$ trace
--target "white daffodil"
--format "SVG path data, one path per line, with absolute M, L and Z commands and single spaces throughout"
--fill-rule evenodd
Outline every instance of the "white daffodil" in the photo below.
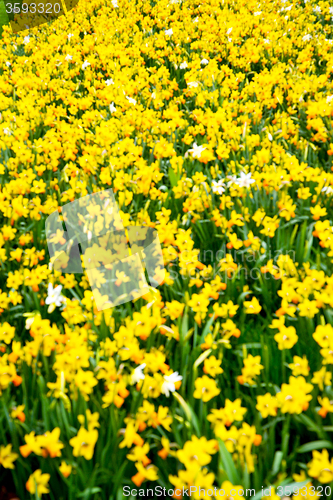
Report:
M 199 86 L 199 83 L 197 82 L 188 82 L 187 85 L 189 88 L 195 88 Z
M 132 374 L 131 379 L 131 384 L 133 385 L 137 383 L 141 380 L 143 380 L 145 379 L 145 375 L 143 373 L 144 368 L 146 367 L 146 363 L 143 363 L 135 368 Z
M 179 65 L 179 68 L 182 69 L 186 69 L 188 66 L 187 62 L 185 61 Z
M 219 194 L 220 195 L 225 191 L 224 187 L 225 185 L 222 179 L 217 182 L 213 180 L 212 183 L 212 189 L 213 193 Z
M 114 83 L 114 82 L 112 78 L 108 79 L 105 81 L 105 83 L 107 86 L 115 84 Z
M 302 39 L 304 41 L 308 41 L 312 39 L 312 36 L 309 34 L 305 35 Z
M 184 156 L 187 158 L 189 153 L 191 153 L 191 156 L 194 158 L 200 158 L 203 151 L 208 148 L 202 146 L 198 146 L 194 141 L 193 146 L 193 148 L 187 151 Z
M 330 186 L 326 186 L 322 188 L 321 192 L 325 192 L 327 194 L 332 194 L 333 192 L 333 188 Z
M 112 102 L 109 107 L 111 114 L 116 112 L 117 110 L 113 102 Z
M 168 397 L 170 396 L 170 392 L 174 392 L 176 390 L 175 387 L 175 383 L 181 381 L 183 377 L 176 372 L 175 372 L 170 375 L 164 375 L 164 381 L 161 388 L 161 392 L 167 396 Z
M 48 295 L 45 301 L 46 304 L 49 305 L 48 309 L 48 313 L 50 313 L 54 311 L 55 307 L 59 307 L 65 301 L 65 297 L 61 296 L 62 285 L 59 285 L 55 288 L 54 289 L 52 283 L 48 283 Z
M 251 184 L 255 183 L 255 181 L 256 180 L 252 179 L 251 172 L 247 174 L 246 175 L 243 171 L 242 173 L 241 171 L 240 178 L 236 179 L 235 182 L 239 187 L 246 187 L 246 188 L 250 187 Z
M 30 41 L 30 37 L 29 36 L 25 36 L 23 40 L 23 41 L 24 44 L 28 44 Z
M 73 56 L 68 54 L 67 54 L 65 58 L 65 61 L 71 61 L 73 58 Z
M 229 187 L 234 183 L 238 182 L 237 181 L 237 176 L 235 175 L 230 175 L 226 177 L 229 179 L 228 186 Z
M 134 99 L 130 97 L 126 96 L 126 98 L 131 104 L 136 105 L 136 102 L 138 102 Z
M 23 316 L 27 318 L 25 323 L 25 327 L 28 331 L 30 328 L 34 321 L 37 316 L 40 318 L 42 317 L 38 311 L 32 311 L 34 312 L 24 313 L 23 312 Z
M 82 69 L 85 70 L 88 66 L 92 65 L 88 62 L 90 61 L 85 60 L 83 64 L 82 65 Z
M 200 64 L 205 65 L 207 65 L 209 62 L 209 60 L 204 58 L 204 59 L 201 60 Z
M 168 30 L 165 30 L 165 35 L 168 36 L 172 36 L 173 35 L 173 31 L 172 28 Z

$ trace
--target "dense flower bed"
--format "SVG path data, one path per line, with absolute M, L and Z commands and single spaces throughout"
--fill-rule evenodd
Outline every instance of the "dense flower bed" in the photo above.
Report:
M 194 486 L 224 489 L 213 497 L 226 500 L 232 488 L 254 488 L 261 498 L 262 488 L 272 486 L 270 498 L 277 500 L 280 485 L 298 489 L 293 499 L 319 498 L 321 487 L 333 486 L 332 432 L 333 298 L 333 80 L 333 10 L 329 1 L 247 0 L 198 1 L 82 0 L 76 8 L 54 22 L 14 36 L 5 25 L 0 48 L 0 129 L 1 133 L 0 196 L 0 484 L 15 490 L 21 500 L 28 498 L 118 500 L 124 497 L 123 486 L 141 490 L 157 485 L 173 489 Z M 125 227 L 143 224 L 158 230 L 167 272 L 164 283 L 141 298 L 113 309 L 98 311 L 86 275 L 62 274 L 51 266 L 44 233 L 46 216 L 74 199 L 112 187 Z M 205 498 L 195 491 L 191 498 Z

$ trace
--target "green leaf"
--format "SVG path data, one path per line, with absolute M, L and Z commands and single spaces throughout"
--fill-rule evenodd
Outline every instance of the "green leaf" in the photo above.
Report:
M 170 166 L 168 170 L 168 173 L 170 181 L 172 187 L 176 186 L 180 177 L 180 176 L 176 174 L 172 167 Z
M 201 436 L 200 428 L 197 417 L 191 406 L 187 403 L 185 401 L 179 393 L 175 392 L 172 393 L 183 409 L 187 419 L 193 426 L 199 437 L 200 436 Z
M 218 438 L 219 446 L 219 452 L 222 463 L 224 469 L 227 474 L 228 478 L 232 483 L 234 485 L 239 485 L 240 483 L 240 478 L 237 470 L 233 461 L 232 457 L 230 453 L 227 449 L 224 443 L 221 439 Z
M 308 443 L 307 443 L 299 447 L 296 451 L 298 453 L 304 453 L 309 452 L 315 450 L 322 449 L 324 448 L 333 449 L 333 443 L 329 441 L 325 440 L 320 440 Z
M 300 266 L 303 262 L 304 254 L 305 243 L 307 228 L 307 221 L 304 221 L 300 234 L 298 236 L 296 244 L 296 260 L 299 264 Z
M 271 474 L 272 477 L 277 476 L 275 475 L 279 472 L 283 456 L 283 452 L 281 451 L 276 451 L 274 458 Z
M 239 305 L 246 299 L 249 294 L 251 294 L 251 292 L 250 291 L 246 291 L 242 293 L 241 293 L 238 298 L 237 303 Z
M 247 349 L 260 349 L 262 348 L 262 344 L 260 342 L 256 342 L 254 343 L 249 343 L 239 344 L 239 346 L 234 350 L 238 350 L 242 352 L 243 346 Z
M 9 23 L 9 19 L 7 14 L 5 6 L 5 2 L 1 1 L 0 4 L 0 29 L 2 33 L 2 26 L 7 24 Z
M 188 306 L 185 306 L 182 320 L 181 324 L 180 333 L 180 339 L 182 343 L 188 331 Z
M 203 330 L 201 337 L 201 342 L 208 334 L 213 323 L 215 319 L 215 313 L 214 311 L 213 315 L 206 324 Z
M 196 359 L 196 360 L 193 366 L 193 369 L 196 370 L 199 365 L 211 354 L 212 350 L 213 349 L 209 349 L 205 351 Z
M 295 415 L 295 419 L 304 424 L 307 428 L 311 430 L 317 434 L 319 438 L 323 439 L 325 438 L 325 434 L 322 428 L 314 422 L 307 416 L 303 414 L 299 414 L 301 415 Z
M 94 487 L 92 488 L 88 488 L 81 493 L 80 494 L 76 493 L 76 497 L 79 498 L 89 495 L 96 494 L 94 493 L 99 493 L 103 490 L 102 489 L 98 487 Z

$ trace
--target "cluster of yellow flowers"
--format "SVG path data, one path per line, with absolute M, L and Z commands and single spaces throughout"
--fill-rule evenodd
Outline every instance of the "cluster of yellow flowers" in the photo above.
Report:
M 9 26 L 3 28 L 0 51 L 0 223 L 0 426 L 0 471 L 13 481 L 21 500 L 29 493 L 40 496 L 52 492 L 52 498 L 93 498 L 102 489 L 105 495 L 97 498 L 117 498 L 123 484 L 139 487 L 152 483 L 178 488 L 222 486 L 225 500 L 233 489 L 274 485 L 273 498 L 279 482 L 332 483 L 333 463 L 326 448 L 333 428 L 332 366 L 333 362 L 333 196 L 333 9 L 329 1 L 244 0 L 150 0 L 83 0 L 65 16 L 28 32 L 13 34 Z M 90 288 L 87 269 L 83 274 L 67 274 L 54 268 L 47 252 L 45 218 L 71 201 L 111 187 L 125 228 L 141 225 L 157 230 L 166 270 L 163 284 L 132 303 L 100 311 Z M 104 275 L 100 268 L 93 279 L 103 284 Z M 65 237 L 60 230 L 55 237 L 60 243 Z M 115 286 L 127 278 L 119 273 Z M 296 476 L 295 463 L 302 468 Z

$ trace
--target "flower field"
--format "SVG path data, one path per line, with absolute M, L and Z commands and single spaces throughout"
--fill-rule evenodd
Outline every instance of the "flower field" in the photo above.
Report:
M 286 495 L 296 500 L 333 498 L 333 88 L 333 8 L 330 1 L 248 0 L 81 0 L 75 8 L 53 22 L 14 35 L 5 23 L 0 44 L 0 441 L 0 491 L 14 492 L 19 499 L 117 500 L 147 496 L 158 486 L 165 492 L 159 498 L 208 498 L 207 489 L 215 500 L 266 499 L 278 500 Z M 158 231 L 166 273 L 163 283 L 135 301 L 100 311 L 94 301 L 87 274 L 65 274 L 51 264 L 44 223 L 49 215 L 73 200 L 112 188 L 125 227 L 143 225 Z M 98 235 L 98 215 L 91 215 Z

